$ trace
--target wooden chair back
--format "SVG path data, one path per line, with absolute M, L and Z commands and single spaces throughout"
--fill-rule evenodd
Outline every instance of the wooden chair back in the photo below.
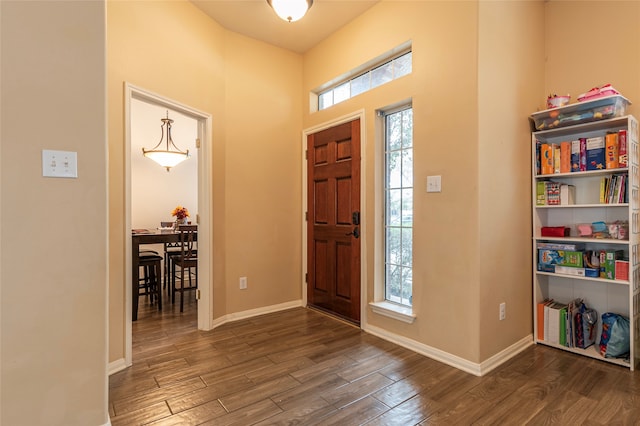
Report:
M 197 231 L 197 225 L 180 225 L 178 228 L 181 251 L 180 261 L 183 261 L 197 258 L 197 250 L 195 235 Z

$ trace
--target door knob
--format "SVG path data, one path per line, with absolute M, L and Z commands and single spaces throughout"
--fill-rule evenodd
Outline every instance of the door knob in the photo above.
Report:
M 359 228 L 356 226 L 353 231 L 345 234 L 347 236 L 352 235 L 356 238 L 359 238 Z

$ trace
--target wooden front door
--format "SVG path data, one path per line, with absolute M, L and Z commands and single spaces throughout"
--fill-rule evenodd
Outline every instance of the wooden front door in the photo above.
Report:
M 358 119 L 309 135 L 307 139 L 308 177 L 308 196 L 307 239 L 308 243 L 307 276 L 307 304 L 360 324 L 360 252 L 360 120 Z

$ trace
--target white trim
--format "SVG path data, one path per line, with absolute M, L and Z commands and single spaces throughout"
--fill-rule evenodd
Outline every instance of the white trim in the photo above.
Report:
M 535 345 L 532 333 L 501 351 L 481 363 L 481 371 L 483 375 L 488 373 L 529 347 Z
M 131 272 L 131 192 L 131 100 L 135 99 L 174 110 L 195 119 L 198 123 L 198 137 L 201 143 L 198 151 L 198 205 L 199 225 L 198 251 L 203 254 L 198 259 L 211 259 L 212 231 L 211 187 L 212 177 L 212 156 L 210 152 L 212 137 L 212 115 L 195 109 L 147 90 L 125 82 L 124 92 L 125 159 L 124 163 L 125 173 L 125 284 L 125 365 L 132 366 L 132 304 L 131 295 L 132 291 Z M 213 309 L 211 299 L 213 286 L 210 262 L 200 262 L 198 266 L 198 278 L 201 297 L 198 303 L 198 329 L 207 331 L 212 328 Z
M 402 307 L 386 300 L 386 287 L 385 242 L 385 215 L 386 207 L 385 180 L 386 173 L 385 162 L 386 130 L 385 115 L 413 108 L 413 99 L 409 98 L 376 110 L 375 128 L 374 181 L 374 248 L 374 254 L 373 301 L 370 305 L 374 313 L 392 318 L 412 324 L 416 317 L 412 307 Z M 414 202 L 416 187 L 414 181 Z
M 416 341 L 387 331 L 381 328 L 375 326 L 367 325 L 365 331 L 390 342 L 394 343 L 420 354 L 458 369 L 477 376 L 481 376 L 488 373 L 524 350 L 534 344 L 532 335 L 529 335 L 480 364 L 472 362 L 458 356 L 450 354 L 439 349 L 428 346 Z
M 287 302 L 275 305 L 267 306 L 249 310 L 228 314 L 214 320 L 213 322 L 212 329 L 227 323 L 258 316 L 290 309 L 304 306 L 303 305 L 301 300 L 296 300 Z
M 108 366 L 108 376 L 109 376 L 116 373 L 121 371 L 127 368 L 128 366 L 124 358 L 121 358 L 117 360 L 109 363 Z
M 374 313 L 385 316 L 410 324 L 414 322 L 416 318 L 416 314 L 413 313 L 412 308 L 396 304 L 386 301 L 381 301 L 379 302 L 370 302 L 369 305 Z
M 301 278 L 302 290 L 302 306 L 307 306 L 307 284 L 305 278 L 307 271 L 307 222 L 305 219 L 305 214 L 307 210 L 307 161 L 305 153 L 307 149 L 307 136 L 338 125 L 358 119 L 360 119 L 360 221 L 361 267 L 361 298 L 360 305 L 361 309 L 360 318 L 361 325 L 365 322 L 366 316 L 366 305 L 367 259 L 366 255 L 367 251 L 366 237 L 367 221 L 366 215 L 363 213 L 366 207 L 366 190 L 365 192 L 366 168 L 365 155 L 366 139 L 365 110 L 361 109 L 327 122 L 303 130 L 302 137 L 302 229 L 302 274 Z

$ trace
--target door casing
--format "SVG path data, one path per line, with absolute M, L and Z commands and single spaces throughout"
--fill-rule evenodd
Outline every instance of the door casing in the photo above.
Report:
M 125 231 L 125 272 L 125 365 L 132 366 L 132 296 L 131 257 L 132 253 L 131 234 L 131 100 L 136 99 L 176 111 L 195 119 L 197 123 L 200 147 L 197 151 L 198 159 L 198 245 L 199 255 L 198 276 L 200 295 L 198 302 L 198 329 L 207 331 L 213 328 L 212 320 L 213 316 L 212 294 L 213 284 L 210 264 L 213 234 L 212 233 L 211 190 L 212 174 L 212 159 L 210 142 L 212 138 L 212 116 L 208 114 L 128 83 L 125 83 L 124 108 L 125 115 Z

